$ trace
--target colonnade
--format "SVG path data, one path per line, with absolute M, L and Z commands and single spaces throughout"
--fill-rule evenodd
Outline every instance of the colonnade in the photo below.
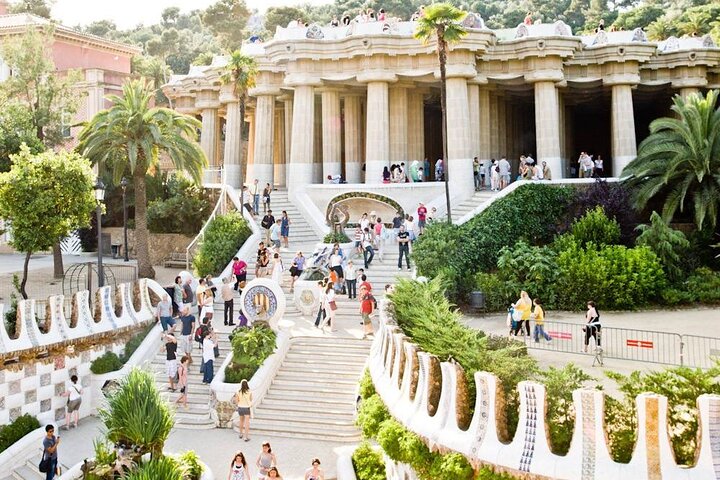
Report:
M 245 114 L 249 129 L 246 182 L 257 178 L 261 184 L 285 184 L 291 189 L 302 185 L 325 182 L 328 176 L 341 175 L 349 183 L 381 183 L 384 168 L 394 163 L 421 161 L 425 158 L 425 99 L 431 90 L 385 77 L 367 78 L 365 91 L 355 88 L 323 85 L 320 81 L 299 83 L 286 90 L 265 88 L 253 95 L 254 104 Z M 547 161 L 555 178 L 562 178 L 566 170 L 565 160 L 576 153 L 568 151 L 564 100 L 555 80 L 546 78 L 535 81 L 533 87 L 535 138 L 535 152 L 524 152 L 519 139 L 532 126 L 518 106 L 504 97 L 502 90 L 456 75 L 447 79 L 448 169 L 454 196 L 466 196 L 473 191 L 472 159 L 475 155 L 482 161 L 505 156 L 511 159 L 522 153 L 533 153 L 538 162 Z M 241 119 L 237 99 L 227 95 L 219 97 L 205 94 L 196 101 L 202 117 L 201 146 L 210 160 L 221 156 L 217 135 L 220 129 L 219 106 L 224 105 L 225 141 L 222 154 L 226 183 L 240 186 Z M 616 175 L 637 155 L 632 96 L 633 81 L 616 79 L 611 85 L 612 95 L 612 169 Z M 432 141 L 441 142 L 441 132 Z

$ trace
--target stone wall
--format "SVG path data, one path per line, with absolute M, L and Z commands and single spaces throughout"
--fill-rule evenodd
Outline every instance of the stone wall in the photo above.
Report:
M 150 258 L 153 265 L 161 265 L 165 260 L 169 259 L 172 253 L 186 253 L 186 248 L 193 239 L 193 237 L 181 234 L 164 234 L 150 233 L 149 238 L 149 244 Z M 102 231 L 110 234 L 112 244 L 123 244 L 123 227 L 105 227 Z M 134 259 L 135 253 L 135 233 L 134 229 L 128 229 L 128 241 L 130 248 L 130 257 Z
M 636 443 L 631 461 L 625 465 L 612 460 L 607 442 L 604 421 L 604 392 L 585 388 L 574 392 L 575 427 L 569 453 L 564 456 L 554 455 L 550 449 L 546 425 L 546 391 L 544 385 L 528 381 L 519 383 L 520 405 L 518 428 L 510 442 L 503 442 L 498 420 L 506 407 L 499 401 L 499 380 L 493 374 L 475 371 L 476 400 L 469 428 L 460 429 L 458 420 L 469 406 L 458 404 L 460 372 L 454 363 L 441 362 L 441 394 L 437 403 L 430 400 L 431 382 L 430 367 L 438 358 L 420 350 L 395 326 L 385 303 L 381 311 L 380 328 L 372 345 L 368 365 L 376 390 L 394 418 L 425 440 L 433 449 L 458 452 L 466 456 L 472 465 L 491 465 L 495 468 L 528 479 L 560 478 L 589 480 L 604 478 L 627 478 L 717 480 L 720 461 L 720 395 L 701 395 L 698 399 L 700 429 L 696 464 L 688 469 L 677 465 L 671 445 L 667 419 L 668 401 L 666 397 L 649 393 L 639 395 L 636 399 L 638 426 Z M 413 478 L 397 471 L 388 473 L 388 479 Z M 412 389 L 413 375 L 418 372 L 417 389 Z M 427 412 L 430 404 L 438 407 L 433 416 Z M 401 361 L 405 363 L 405 369 L 399 368 Z

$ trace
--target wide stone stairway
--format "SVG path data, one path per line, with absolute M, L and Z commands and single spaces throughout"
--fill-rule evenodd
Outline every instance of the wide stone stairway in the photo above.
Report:
M 38 454 L 28 459 L 27 459 L 25 463 L 12 471 L 9 475 L 0 477 L 3 480 L 46 480 L 46 474 L 39 472 L 38 467 L 42 454 L 42 446 L 38 445 Z M 68 467 L 61 461 L 59 465 L 61 472 L 67 471 Z M 6 475 L 8 472 L 0 472 L 0 475 Z M 61 437 L 63 432 L 61 431 Z
M 480 205 L 486 202 L 495 196 L 499 192 L 494 192 L 489 189 L 483 189 L 483 190 L 475 192 L 473 196 L 466 200 L 458 204 L 451 206 L 451 208 L 453 223 L 457 223 L 461 218 L 474 210 Z

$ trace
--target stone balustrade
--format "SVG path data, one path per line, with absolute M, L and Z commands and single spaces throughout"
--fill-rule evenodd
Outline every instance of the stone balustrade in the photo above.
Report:
M 543 384 L 527 381 L 518 384 L 520 401 L 519 424 L 511 440 L 503 430 L 505 407 L 498 378 L 488 372 L 475 372 L 474 377 L 477 392 L 472 418 L 464 400 L 466 393 L 463 371 L 456 363 L 440 362 L 436 357 L 421 351 L 392 322 L 387 308 L 381 308 L 380 327 L 371 350 L 368 365 L 376 389 L 393 416 L 407 428 L 425 439 L 432 449 L 460 451 L 474 465 L 486 464 L 525 478 L 593 479 L 597 478 L 720 479 L 720 395 L 702 395 L 697 399 L 700 416 L 700 437 L 696 464 L 688 469 L 676 464 L 670 441 L 667 419 L 668 402 L 666 397 L 649 393 L 639 395 L 636 399 L 638 427 L 636 444 L 631 461 L 627 464 L 616 463 L 611 457 L 604 427 L 604 392 L 584 388 L 573 392 L 575 415 L 575 428 L 569 452 L 564 457 L 551 452 L 546 423 L 546 392 Z M 438 400 L 430 398 L 431 385 L 441 384 L 441 392 Z M 415 478 L 392 475 L 388 478 Z M 465 430 L 459 426 L 468 423 L 469 427 Z

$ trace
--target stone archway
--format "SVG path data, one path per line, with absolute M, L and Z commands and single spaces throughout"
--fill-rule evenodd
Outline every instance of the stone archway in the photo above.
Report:
M 404 217 L 405 213 L 401 205 L 393 199 L 384 195 L 367 192 L 348 192 L 337 196 L 330 200 L 326 209 L 326 218 L 329 218 L 332 209 L 337 205 L 341 205 L 347 207 L 350 221 L 346 225 L 352 227 L 357 226 L 357 221 L 364 212 L 370 215 L 373 211 L 376 217 L 382 218 L 384 224 L 390 224 L 397 211 L 400 212 Z

